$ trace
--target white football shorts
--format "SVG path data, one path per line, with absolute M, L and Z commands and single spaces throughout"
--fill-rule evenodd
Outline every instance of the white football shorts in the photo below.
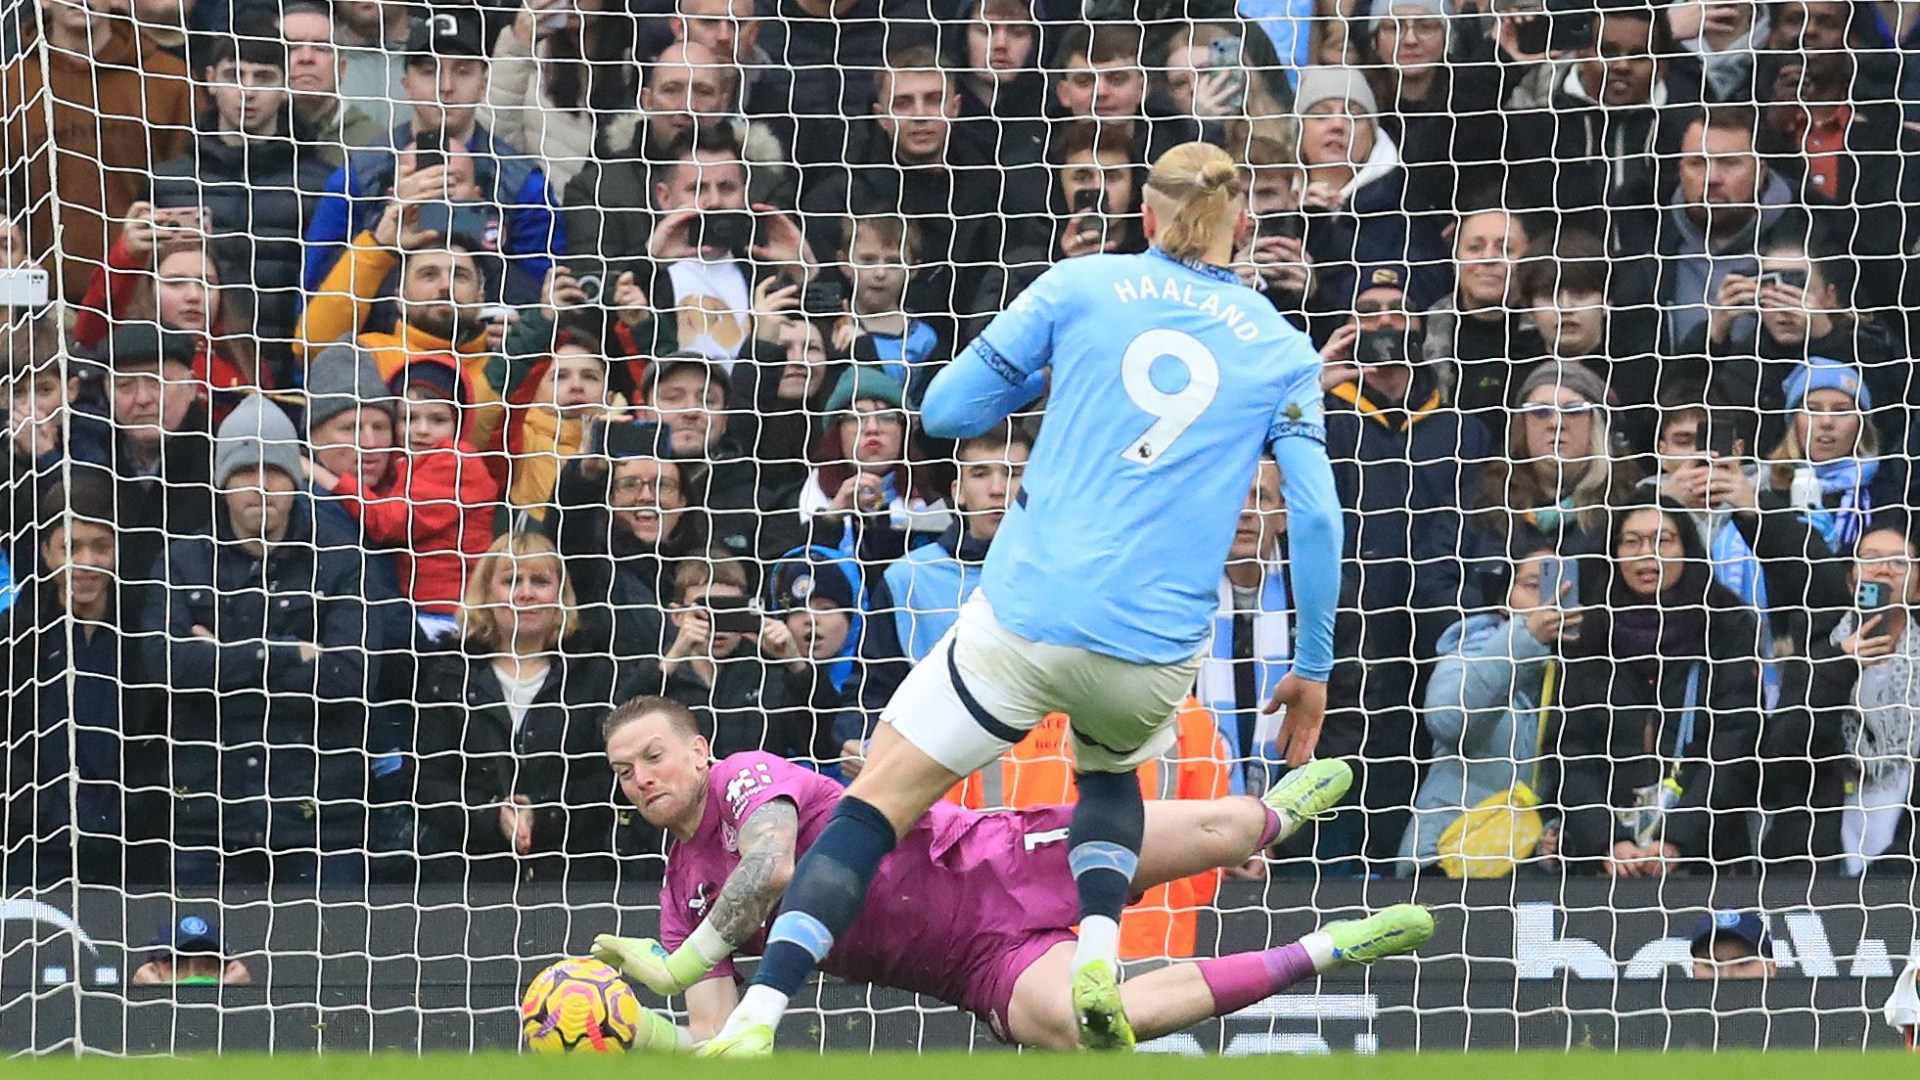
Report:
M 1033 642 L 1001 625 L 983 594 L 977 590 L 963 605 L 955 625 L 906 677 L 881 715 L 909 742 L 955 774 L 966 776 L 996 761 L 1050 713 L 1063 712 L 1069 717 L 1075 768 L 1089 772 L 1129 772 L 1167 752 L 1177 738 L 1177 711 L 1194 684 L 1203 656 L 1170 665 L 1136 664 L 1083 649 Z

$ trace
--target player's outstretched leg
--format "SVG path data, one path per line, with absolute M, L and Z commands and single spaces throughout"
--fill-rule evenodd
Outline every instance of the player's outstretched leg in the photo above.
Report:
M 1068 860 L 1078 891 L 1081 921 L 1070 992 L 1083 1048 L 1106 1051 L 1131 1049 L 1136 1041 L 1122 1002 L 1118 954 L 1119 918 L 1128 901 L 1139 864 L 1145 824 L 1145 808 L 1137 777 L 1131 772 L 1082 772 L 1076 773 L 1079 795 L 1070 823 Z
M 1135 893 L 1215 868 L 1242 866 L 1250 857 L 1293 835 L 1297 830 L 1338 803 L 1352 782 L 1352 769 L 1342 761 L 1324 759 L 1292 771 L 1262 799 L 1240 796 L 1211 800 L 1156 800 L 1148 803 L 1140 861 L 1132 883 Z
M 1272 949 L 1172 965 L 1126 981 L 1123 988 L 1125 1010 L 1139 1039 L 1149 1039 L 1179 1031 L 1203 1020 L 1237 1012 L 1309 978 L 1345 966 L 1412 952 L 1430 939 L 1434 928 L 1430 912 L 1416 904 L 1393 905 L 1365 919 L 1330 923 L 1295 942 Z M 1017 1043 L 1053 1049 L 1071 1049 L 1078 1043 L 1074 1018 L 1060 1013 L 1059 983 L 1071 976 L 1071 948 L 1063 943 L 1030 966 L 1018 979 L 1008 1010 L 1008 1032 Z

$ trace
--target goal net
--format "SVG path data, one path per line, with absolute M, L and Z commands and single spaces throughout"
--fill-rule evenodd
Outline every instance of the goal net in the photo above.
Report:
M 954 623 L 1001 525 L 1050 447 L 1044 396 L 980 439 L 935 440 L 917 422 L 927 385 L 1050 265 L 1149 250 L 1148 169 L 1166 149 L 1203 139 L 1241 164 L 1248 212 L 1232 248 L 1233 304 L 1273 306 L 1321 350 L 1324 411 L 1282 425 L 1326 442 L 1345 519 L 1335 666 L 1318 754 L 1352 762 L 1356 784 L 1336 811 L 1246 862 L 1148 891 L 1126 916 L 1122 948 L 1140 967 L 1276 946 L 1329 921 L 1416 899 L 1440 924 L 1420 955 L 1338 973 L 1146 1048 L 1236 1054 L 1556 1047 L 1865 1047 L 1898 1043 L 1878 1012 L 1918 943 L 1914 890 L 1920 586 L 1909 525 L 1917 133 L 1912 4 L 1389 0 L 545 0 L 472 6 L 345 0 L 23 0 L 0 7 L 0 300 L 11 401 L 0 600 L 8 624 L 0 796 L 0 1052 L 96 1053 L 513 1049 L 527 978 L 601 934 L 655 935 L 671 838 L 702 820 L 636 806 L 608 765 L 601 725 L 615 704 L 653 694 L 687 706 L 716 757 L 763 750 L 850 781 L 891 691 Z M 1221 561 L 1217 608 L 1172 750 L 1140 771 L 1150 799 L 1257 797 L 1286 774 L 1266 702 L 1291 668 L 1297 629 L 1283 475 L 1254 469 L 1236 533 L 1196 521 L 1191 558 Z M 938 1001 L 828 979 L 805 992 L 782 1044 L 857 1051 L 996 1046 L 988 1027 Z M 948 796 L 981 812 L 1072 799 L 1062 716 Z M 1194 409 L 1188 378 L 1150 362 L 1123 427 Z M 1146 280 L 1170 306 L 1219 302 Z M 1087 589 L 1150 593 L 1155 583 L 1089 580 Z

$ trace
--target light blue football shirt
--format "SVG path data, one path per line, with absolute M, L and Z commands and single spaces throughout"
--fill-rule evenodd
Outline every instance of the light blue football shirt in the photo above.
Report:
M 1319 356 L 1308 339 L 1225 268 L 1175 259 L 1156 248 L 1139 255 L 1094 255 L 1063 261 L 1041 276 L 932 382 L 923 403 L 922 422 L 932 435 L 956 437 L 980 433 L 1038 394 L 1043 371 L 1051 384 L 1045 419 L 1023 478 L 1020 498 L 997 531 L 980 584 L 1002 624 L 1033 641 L 1081 648 L 1136 663 L 1178 663 L 1196 655 L 1210 634 L 1224 564 L 1261 450 L 1271 445 L 1282 463 L 1299 625 L 1296 671 L 1322 681 L 1329 673 L 1342 532 L 1338 502 L 1325 452 Z

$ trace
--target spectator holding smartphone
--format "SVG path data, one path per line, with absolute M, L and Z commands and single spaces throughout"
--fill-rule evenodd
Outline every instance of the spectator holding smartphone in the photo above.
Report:
M 1578 635 L 1582 620 L 1570 564 L 1544 549 L 1522 553 L 1504 566 L 1504 594 L 1486 610 L 1469 615 L 1447 629 L 1439 644 L 1440 659 L 1426 688 L 1422 719 L 1433 741 L 1433 760 L 1414 799 L 1413 818 L 1401 843 L 1397 873 L 1407 877 L 1437 860 L 1441 835 L 1469 809 L 1524 782 L 1537 796 L 1545 760 L 1542 756 L 1556 682 L 1548 673 L 1557 666 L 1562 643 Z
M 1707 408 L 1698 384 L 1671 387 L 1665 400 L 1655 446 L 1658 471 L 1640 482 L 1641 493 L 1662 498 L 1686 510 L 1711 558 L 1715 580 L 1764 616 L 1766 657 L 1807 655 L 1809 644 L 1833 622 L 1826 600 L 1845 591 L 1844 570 L 1826 540 L 1811 528 L 1807 515 L 1768 485 L 1765 467 L 1748 448 L 1747 427 L 1739 411 Z M 1768 667 L 1770 700 L 1778 685 L 1776 668 Z
M 534 301 L 556 253 L 566 251 L 566 238 L 549 184 L 537 162 L 478 123 L 478 110 L 486 95 L 488 68 L 479 13 L 468 9 L 437 11 L 416 23 L 406 45 L 407 64 L 401 82 L 410 109 L 393 130 L 391 144 L 354 153 L 331 177 L 309 225 L 303 285 L 309 292 L 326 290 L 328 275 L 360 234 L 375 227 L 390 198 L 421 204 L 429 232 L 464 232 L 507 259 L 501 294 L 510 304 Z
M 1802 677 L 1789 682 L 1788 699 L 1795 708 L 1781 710 L 1779 723 L 1792 726 L 1793 743 L 1780 748 L 1788 764 L 1798 756 L 1814 763 L 1796 771 L 1801 782 L 1779 802 L 1794 803 L 1803 854 L 1844 856 L 1844 873 L 1858 876 L 1880 857 L 1906 864 L 1920 856 L 1920 832 L 1915 829 L 1915 812 L 1920 803 L 1915 763 L 1920 757 L 1920 726 L 1913 719 L 1920 702 L 1920 682 L 1914 667 L 1920 660 L 1920 569 L 1915 569 L 1920 552 L 1900 522 L 1868 528 L 1855 549 L 1851 577 L 1855 591 L 1838 624 L 1814 652 L 1811 664 L 1794 669 Z
M 789 698 L 789 681 L 778 669 L 781 665 L 805 663 L 784 622 L 764 619 L 751 600 L 752 591 L 745 567 L 718 550 L 680 560 L 676 566 L 668 618 L 672 639 L 656 671 L 662 683 L 658 693 L 688 706 L 700 720 L 702 731 L 720 756 L 746 750 L 761 750 L 800 760 L 812 757 L 814 737 L 810 714 L 789 707 L 805 703 Z
M 798 223 L 769 204 L 748 204 L 749 167 L 732 129 L 723 125 L 698 128 L 691 140 L 652 172 L 655 222 L 645 253 L 651 265 L 636 272 L 636 280 L 662 317 L 672 317 L 679 349 L 696 352 L 720 362 L 729 371 L 751 335 L 752 292 L 759 279 L 781 273 L 806 279 L 818 265 Z
M 812 527 L 817 545 L 856 555 L 863 564 L 878 569 L 916 546 L 934 541 L 952 522 L 952 513 L 936 482 L 937 468 L 928 460 L 913 431 L 911 417 L 903 405 L 905 386 L 871 365 L 847 369 L 828 398 L 819 436 L 810 455 L 815 467 L 800 496 L 798 515 Z
M 1896 361 L 1901 349 L 1889 328 L 1877 318 L 1852 310 L 1853 266 L 1849 258 L 1814 256 L 1800 239 L 1778 239 L 1761 250 L 1757 275 L 1729 273 L 1723 280 L 1708 320 L 1681 345 L 1681 356 L 1703 357 L 1705 362 L 1669 361 L 1669 368 L 1684 371 L 1698 366 L 1716 399 L 1756 409 L 1761 417 L 1760 443 L 1771 446 L 1781 435 L 1786 415 L 1785 388 L 1786 379 L 1812 356 L 1860 366 L 1880 408 L 1873 417 L 1886 447 L 1905 446 L 1908 427 L 1903 409 L 1884 407 L 1913 399 L 1908 365 Z

